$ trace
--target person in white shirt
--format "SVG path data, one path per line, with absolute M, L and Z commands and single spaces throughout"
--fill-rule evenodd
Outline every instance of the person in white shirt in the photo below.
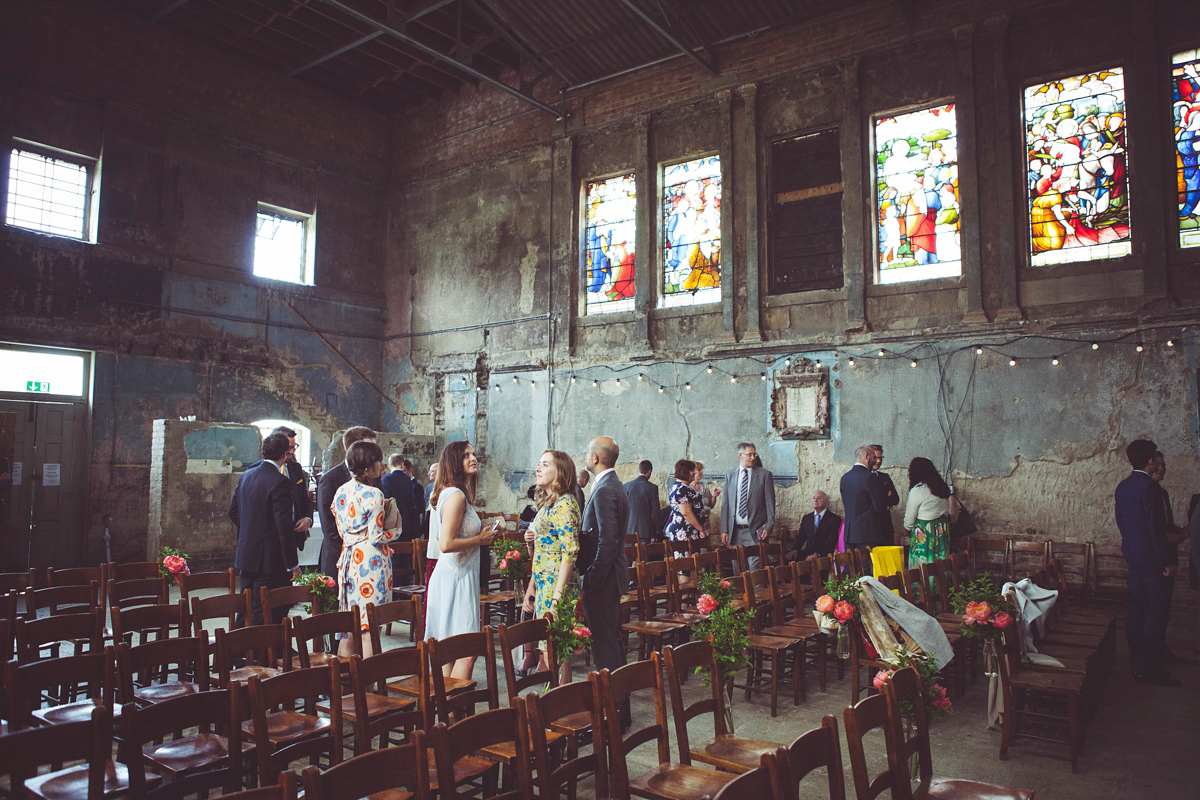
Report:
M 910 488 L 905 509 L 904 527 L 909 536 L 908 569 L 916 569 L 923 563 L 928 563 L 948 557 L 951 537 L 951 525 L 958 515 L 958 505 L 945 481 L 929 459 L 918 457 L 911 461 L 909 469 Z

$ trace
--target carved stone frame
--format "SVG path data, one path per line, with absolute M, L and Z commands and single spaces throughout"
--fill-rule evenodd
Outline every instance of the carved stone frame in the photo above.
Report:
M 771 404 L 772 424 L 782 439 L 804 439 L 825 438 L 830 435 L 830 404 L 828 372 L 823 365 L 804 359 L 795 359 L 789 368 L 775 373 Z M 789 389 L 807 389 L 815 389 L 815 425 L 788 427 L 787 398 Z

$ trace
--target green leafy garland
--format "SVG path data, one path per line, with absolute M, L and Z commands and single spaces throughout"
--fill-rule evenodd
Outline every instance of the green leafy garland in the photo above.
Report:
M 336 580 L 313 569 L 303 571 L 294 579 L 293 584 L 309 587 L 316 597 L 318 604 L 318 613 L 330 613 L 338 610 L 339 603 Z M 314 614 L 311 603 L 304 606 L 305 613 Z
M 692 625 L 692 630 L 699 639 L 709 639 L 715 651 L 719 673 L 719 681 L 723 685 L 748 663 L 749 642 L 748 637 L 751 615 L 747 610 L 735 608 L 732 603 L 735 593 L 732 583 L 715 572 L 707 571 L 699 573 L 697 580 L 697 610 L 708 615 Z M 702 668 L 697 668 L 697 673 L 702 672 Z

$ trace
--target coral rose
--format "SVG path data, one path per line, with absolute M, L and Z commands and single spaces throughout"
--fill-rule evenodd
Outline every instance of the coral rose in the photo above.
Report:
M 572 630 L 575 635 L 581 638 L 591 638 L 591 633 L 590 629 L 583 625 L 575 625 Z
M 329 576 L 324 576 L 324 582 L 326 587 L 331 588 L 335 588 L 336 584 L 335 580 Z
M 965 614 L 979 622 L 986 622 L 991 614 L 991 609 L 989 604 L 985 601 L 974 601 L 967 604 Z
M 508 559 L 502 559 L 497 566 L 501 569 L 507 569 L 509 565 Z
M 890 678 L 893 674 L 891 670 L 880 670 L 875 676 L 873 680 L 874 688 L 878 691 L 882 691 L 882 688 L 885 681 Z
M 519 561 L 521 557 L 519 552 L 515 550 L 511 550 L 506 554 L 506 558 L 511 561 Z
M 840 622 L 845 622 L 853 618 L 856 612 L 856 607 L 852 604 L 846 601 L 840 601 L 835 604 L 833 611 L 834 617 Z
M 823 595 L 816 600 L 816 610 L 823 613 L 829 613 L 834 609 L 835 603 L 834 599 L 828 595 Z
M 697 601 L 697 610 L 703 614 L 710 614 L 718 608 L 718 603 L 710 594 L 701 594 Z
M 178 573 L 186 568 L 186 561 L 181 557 L 172 555 L 163 559 L 163 565 L 172 573 Z
M 998 628 L 1003 629 L 1008 627 L 1011 623 L 1012 619 L 1010 615 L 1005 612 L 1000 611 L 995 613 L 992 618 L 992 623 Z
M 728 589 L 731 588 L 731 584 L 728 580 L 724 580 L 720 582 L 720 587 L 724 589 Z

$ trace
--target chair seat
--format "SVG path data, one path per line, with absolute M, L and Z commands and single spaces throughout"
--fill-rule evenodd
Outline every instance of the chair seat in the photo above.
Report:
M 692 758 L 727 770 L 741 772 L 757 768 L 760 764 L 761 754 L 768 752 L 774 752 L 780 743 L 739 737 L 732 735 L 720 735 L 701 750 L 695 749 L 691 750 Z
M 308 655 L 308 659 L 310 668 L 321 668 L 326 667 L 331 663 L 337 662 L 341 665 L 343 670 L 348 669 L 349 658 L 343 658 L 335 654 L 322 652 L 313 652 Z M 303 664 L 299 655 L 292 656 L 292 665 L 293 669 L 299 669 L 303 668 Z
M 629 632 L 641 634 L 658 635 L 675 631 L 688 626 L 681 623 L 666 622 L 655 619 L 656 620 L 640 620 L 628 623 L 622 625 L 622 629 Z
M 799 642 L 807 639 L 811 636 L 797 626 L 783 625 L 778 625 L 761 629 L 760 634 L 768 636 L 789 639 Z
M 783 650 L 791 648 L 801 640 L 794 638 L 788 638 L 776 636 L 757 634 L 752 634 L 747 637 L 750 648 L 771 652 Z
M 928 787 L 919 787 L 913 792 L 914 800 L 1032 800 L 1035 791 L 1024 789 L 951 778 L 944 778 L 933 776 Z
M 146 704 L 152 704 L 175 698 L 194 694 L 200 691 L 199 686 L 192 682 L 169 681 L 140 688 L 134 690 L 134 697 L 139 701 Z
M 507 765 L 512 763 L 516 757 L 516 751 L 515 742 L 505 742 L 482 748 L 479 752 L 487 757 L 501 762 Z M 546 735 L 547 746 L 552 746 L 564 737 L 563 733 L 547 730 Z
M 404 699 L 371 693 L 366 694 L 367 705 L 366 715 L 368 719 L 393 711 L 404 711 L 410 709 L 415 705 L 415 701 L 410 699 Z M 342 711 L 344 719 L 349 722 L 354 722 L 358 717 L 355 695 L 351 694 L 342 697 Z M 317 701 L 316 708 L 319 712 L 330 713 L 331 709 L 328 700 Z
M 629 791 L 635 795 L 656 800 L 688 800 L 706 795 L 714 796 L 737 775 L 731 772 L 723 772 L 668 762 L 660 765 L 656 771 L 650 772 L 631 780 L 629 784 Z
M 591 711 L 582 711 L 561 718 L 549 724 L 550 730 L 572 736 L 582 733 L 591 729 L 592 719 Z
M 282 674 L 282 670 L 277 668 L 257 665 L 249 665 L 231 671 L 229 675 L 229 682 L 244 685 L 248 684 L 250 678 L 256 676 L 264 680 Z
M 228 741 L 224 736 L 209 733 L 195 735 L 156 745 L 152 744 L 143 748 L 144 758 L 155 772 L 166 773 L 175 776 L 218 763 L 228 757 Z M 253 751 L 254 745 L 250 742 L 242 742 L 242 753 Z
M 92 712 L 98 706 L 92 699 L 41 709 L 33 710 L 32 715 L 41 725 L 53 725 L 81 721 L 90 721 Z M 112 710 L 113 720 L 119 718 L 121 707 L 119 703 Z
M 88 795 L 88 765 L 82 765 L 53 772 L 28 779 L 25 783 L 27 796 L 40 797 L 46 800 L 81 800 Z M 129 789 L 128 769 L 124 765 L 110 761 L 105 771 L 104 786 L 104 797 L 112 797 L 128 793 Z M 146 775 L 148 783 L 153 777 L 156 783 L 162 780 L 156 776 Z
M 293 711 L 283 711 L 266 715 L 267 739 L 273 744 L 294 741 L 324 732 L 332 726 L 330 720 Z M 248 720 L 242 723 L 242 730 L 247 737 L 255 737 L 254 720 Z
M 1071 673 L 1063 671 L 1053 672 L 1036 672 L 1024 670 L 1010 677 L 1010 683 L 1015 688 L 1064 694 L 1080 694 L 1083 687 L 1083 676 L 1076 673 Z
M 420 686 L 420 676 L 412 676 L 387 684 L 387 689 L 406 696 L 419 697 L 422 693 Z M 476 681 L 472 679 L 463 679 L 451 677 L 444 677 L 446 693 L 450 695 L 460 692 L 475 689 Z
M 475 779 L 492 769 L 496 768 L 500 762 L 473 755 L 460 758 L 453 766 L 453 770 L 456 784 L 460 786 L 462 782 Z M 428 752 L 429 780 L 431 791 L 437 791 L 438 785 L 435 756 L 431 748 Z
M 659 620 L 676 623 L 689 626 L 705 619 L 707 616 L 699 613 L 682 612 L 678 613 L 668 614 L 658 618 Z

